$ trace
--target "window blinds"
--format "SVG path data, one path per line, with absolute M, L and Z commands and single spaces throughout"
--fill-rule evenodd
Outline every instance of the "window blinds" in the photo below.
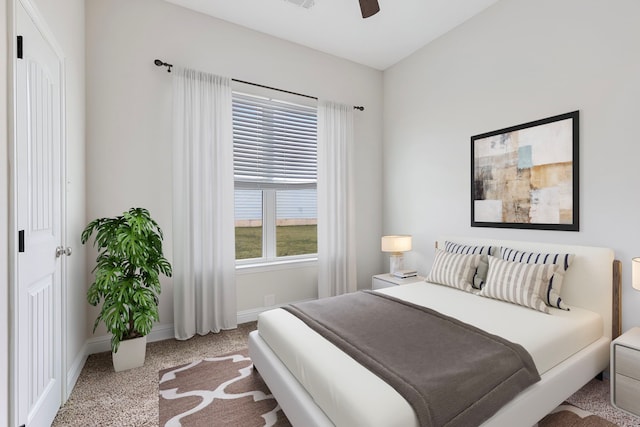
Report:
M 278 188 L 315 186 L 317 178 L 317 112 L 316 108 L 250 95 L 234 92 L 233 101 L 234 175 L 237 187 L 267 188 L 272 187 Z

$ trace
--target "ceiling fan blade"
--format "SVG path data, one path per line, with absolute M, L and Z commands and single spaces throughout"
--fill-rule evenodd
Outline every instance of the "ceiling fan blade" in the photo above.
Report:
M 359 0 L 362 14 L 363 18 L 367 18 L 379 12 L 380 10 L 379 3 L 378 5 L 378 0 Z

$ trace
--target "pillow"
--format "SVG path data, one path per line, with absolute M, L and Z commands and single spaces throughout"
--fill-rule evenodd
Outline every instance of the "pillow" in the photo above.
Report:
M 504 260 L 514 261 L 532 264 L 554 264 L 558 266 L 555 273 L 550 279 L 547 286 L 541 295 L 547 305 L 568 311 L 569 307 L 563 302 L 560 296 L 564 275 L 575 257 L 573 254 L 551 254 L 527 252 L 520 251 L 513 249 L 502 247 L 500 250 L 500 257 Z
M 481 259 L 473 279 L 472 286 L 477 289 L 481 289 L 486 281 L 488 266 L 487 256 L 492 254 L 492 246 L 472 246 L 459 244 L 445 240 L 445 251 L 452 253 L 463 254 L 478 254 L 482 255 Z
M 508 261 L 489 255 L 488 260 L 489 266 L 486 284 L 478 294 L 484 296 L 509 302 L 531 308 L 549 314 L 549 310 L 541 296 L 542 291 L 555 271 L 556 266 L 552 264 L 530 264 Z
M 456 288 L 469 292 L 473 289 L 472 285 L 473 277 L 480 261 L 481 256 L 472 254 L 458 254 L 450 253 L 440 249 L 436 249 L 435 259 L 430 272 L 426 279 L 426 281 Z

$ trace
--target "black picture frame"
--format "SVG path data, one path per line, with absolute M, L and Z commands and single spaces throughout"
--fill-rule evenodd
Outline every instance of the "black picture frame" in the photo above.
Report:
M 471 227 L 483 227 L 571 231 L 579 231 L 579 110 L 477 135 L 471 137 Z

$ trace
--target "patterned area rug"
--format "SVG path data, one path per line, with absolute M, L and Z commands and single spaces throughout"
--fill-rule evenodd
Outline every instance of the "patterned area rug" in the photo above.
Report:
M 188 364 L 159 371 L 159 425 L 168 427 L 179 426 L 205 426 L 209 427 L 222 426 L 275 426 L 282 427 L 291 425 L 259 375 L 254 369 L 246 350 L 219 357 L 208 358 Z
M 246 350 L 219 357 L 208 358 L 188 364 L 159 371 L 159 425 L 168 427 L 179 426 L 191 427 L 242 426 L 270 426 L 285 427 L 291 425 L 260 376 L 252 367 L 252 363 Z M 616 425 L 596 415 L 578 408 L 565 402 L 539 422 L 538 427 L 615 427 Z
M 616 427 L 617 425 L 596 415 L 578 408 L 565 402 L 565 404 L 559 406 L 553 411 L 538 423 L 538 427 Z

